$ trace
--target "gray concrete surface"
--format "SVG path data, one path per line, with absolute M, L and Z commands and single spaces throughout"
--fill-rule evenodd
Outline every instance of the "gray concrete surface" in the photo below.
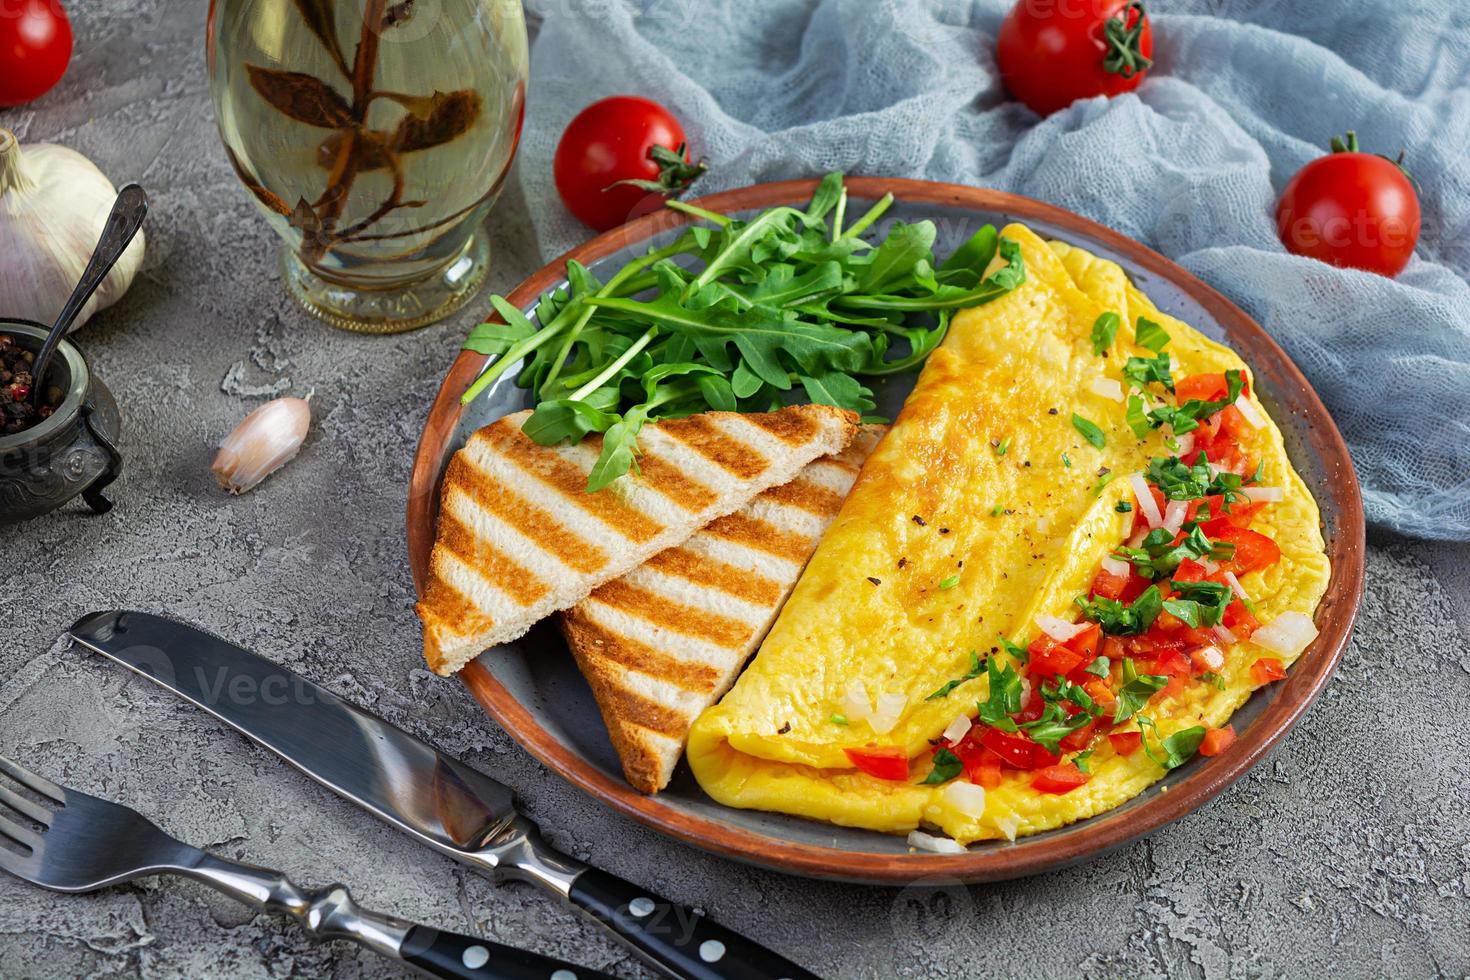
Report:
M 0 535 L 0 749 L 80 788 L 129 802 L 184 839 L 236 858 L 287 868 L 300 883 L 348 882 L 364 904 L 541 950 L 618 974 L 646 975 L 618 946 L 523 885 L 496 886 L 410 843 L 205 718 L 110 667 L 53 643 L 82 610 L 121 606 L 159 610 L 197 621 L 281 661 L 510 782 L 554 841 L 574 854 L 702 908 L 826 976 L 1463 976 L 1470 972 L 1470 759 L 1464 734 L 1470 669 L 1470 548 L 1375 539 L 1358 636 L 1328 691 L 1272 756 L 1209 806 L 1134 846 L 1065 871 L 998 886 L 963 888 L 943 883 L 897 891 L 819 883 L 738 866 L 684 847 L 607 811 L 544 769 L 485 718 L 461 688 L 423 670 L 404 551 L 403 510 L 412 450 L 433 393 L 474 313 L 405 337 L 372 340 L 330 330 L 299 313 L 285 298 L 275 265 L 275 242 L 232 175 L 216 142 L 203 74 L 203 4 L 169 0 L 73 1 L 79 53 L 63 86 L 35 107 L 0 112 L 25 141 L 60 140 L 92 156 L 116 180 L 141 180 L 154 198 L 147 269 L 121 306 L 99 317 L 79 337 L 124 406 L 128 465 L 109 518 L 72 510 Z M 85 897 L 52 896 L 0 875 L 0 976 L 374 977 L 397 975 L 392 966 L 345 944 L 313 946 L 296 929 L 178 880 L 152 879 Z M 214 445 L 266 392 L 315 393 L 316 425 L 301 458 L 255 493 L 236 500 L 219 493 L 208 471 Z M 525 242 L 526 203 L 509 195 L 495 212 L 495 288 L 506 289 L 537 264 Z

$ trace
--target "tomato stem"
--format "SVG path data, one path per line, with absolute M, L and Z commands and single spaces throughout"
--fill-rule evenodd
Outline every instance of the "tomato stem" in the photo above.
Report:
M 1152 67 L 1153 61 L 1142 53 L 1141 46 L 1142 34 L 1147 16 L 1142 0 L 1133 0 L 1120 9 L 1116 15 L 1103 23 L 1104 35 L 1109 50 L 1104 60 L 1104 70 L 1119 75 L 1125 80 Z M 1129 19 L 1136 11 L 1136 17 Z

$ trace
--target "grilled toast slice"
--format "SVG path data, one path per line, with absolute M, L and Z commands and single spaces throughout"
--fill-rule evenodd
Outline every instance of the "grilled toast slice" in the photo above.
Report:
M 477 431 L 452 459 L 445 476 L 428 584 L 417 609 L 424 626 L 425 657 L 432 670 L 447 677 L 487 648 L 523 635 L 536 621 L 583 600 L 593 589 L 624 575 L 658 553 L 681 542 L 710 521 L 736 511 L 765 489 L 787 483 L 812 460 L 844 449 L 858 429 L 855 413 L 829 406 L 800 405 L 762 414 L 715 412 L 647 424 L 640 433 L 640 470 L 595 493 L 585 492 L 586 480 L 601 450 L 600 436 L 590 436 L 577 445 L 540 446 L 520 431 L 529 412 L 511 414 Z
M 766 633 L 884 430 L 866 426 L 843 452 L 812 462 L 791 482 L 764 491 L 740 511 L 712 522 L 680 545 L 664 551 L 622 577 L 603 586 L 559 617 L 561 628 L 596 699 L 629 783 L 644 793 L 656 793 L 668 784 L 696 717 L 723 695 Z

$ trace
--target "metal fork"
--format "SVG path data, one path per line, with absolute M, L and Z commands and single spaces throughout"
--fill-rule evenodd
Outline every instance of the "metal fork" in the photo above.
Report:
M 0 771 L 44 800 L 41 804 L 0 784 L 0 833 L 13 847 L 0 840 L 0 868 L 35 885 L 62 892 L 87 892 L 153 874 L 172 874 L 198 880 L 242 902 L 292 917 L 315 939 L 347 939 L 435 976 L 481 980 L 614 980 L 607 975 L 519 949 L 435 929 L 359 907 L 340 883 L 314 892 L 303 891 L 280 872 L 226 860 L 176 840 L 130 808 L 59 785 L 1 756 Z M 22 816 L 41 829 L 31 829 L 12 815 Z

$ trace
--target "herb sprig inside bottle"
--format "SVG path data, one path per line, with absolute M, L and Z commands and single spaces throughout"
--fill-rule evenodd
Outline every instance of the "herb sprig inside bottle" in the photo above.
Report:
M 516 384 L 532 391 L 535 409 L 522 430 L 542 446 L 602 433 L 602 452 L 589 477 L 588 492 L 598 491 L 637 467 L 637 435 L 645 421 L 713 410 L 759 412 L 804 399 L 871 414 L 876 404 L 861 379 L 915 370 L 943 340 L 954 310 L 987 303 L 1025 281 L 1020 248 L 986 224 L 941 263 L 932 252 L 937 232 L 933 221 L 893 222 L 877 245 L 862 237 L 894 202 L 887 194 L 850 225 L 843 226 L 849 197 L 840 172 L 824 177 L 807 208 L 775 207 L 744 221 L 671 199 L 666 205 L 707 222 L 686 228 L 670 243 L 629 262 L 604 282 L 577 261 L 567 262 L 567 286 L 543 294 L 530 319 L 499 295 L 490 299 L 502 321 L 474 328 L 463 347 L 496 358 L 461 398 L 467 405 L 501 375 L 520 364 Z

